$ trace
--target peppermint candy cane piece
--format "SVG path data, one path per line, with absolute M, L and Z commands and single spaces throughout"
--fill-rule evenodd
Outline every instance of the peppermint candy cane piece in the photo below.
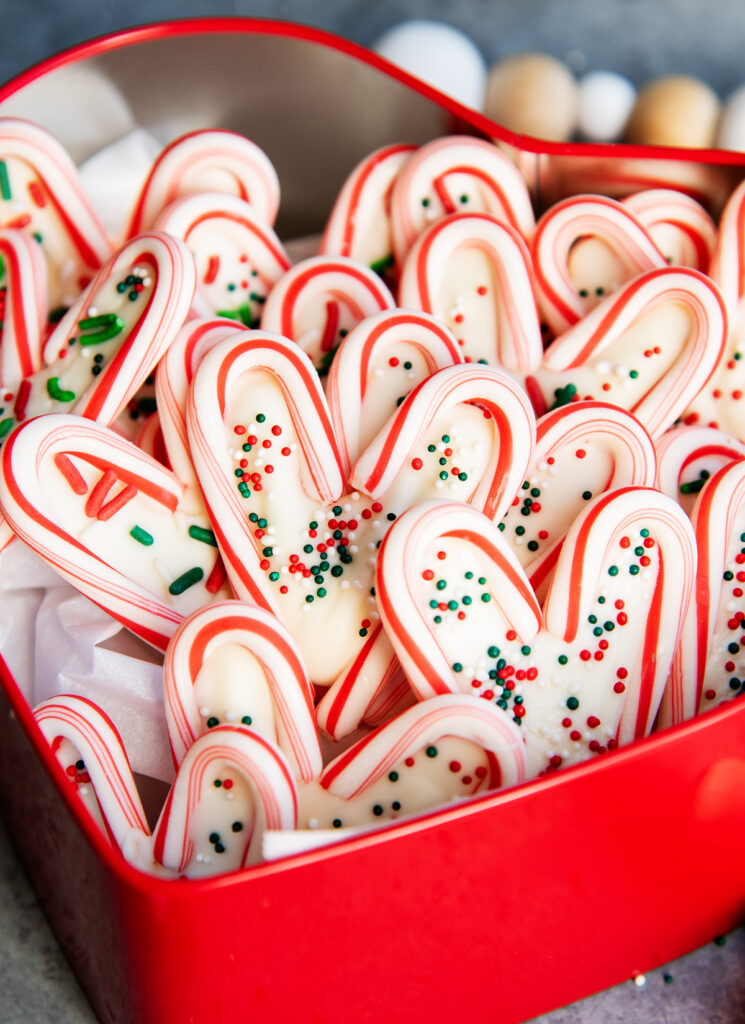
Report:
M 522 734 L 506 713 L 494 705 L 466 696 L 448 694 L 415 704 L 351 746 L 326 766 L 318 782 L 300 789 L 300 827 L 333 828 L 364 824 L 381 824 L 466 797 L 518 784 L 525 779 L 525 755 Z
M 699 553 L 697 574 L 693 598 L 675 657 L 660 711 L 658 727 L 662 728 L 686 720 L 745 692 L 745 662 L 742 639 L 745 605 L 743 598 L 743 537 L 745 533 L 745 461 L 741 458 L 724 466 L 706 482 L 697 499 L 692 512 L 692 521 Z
M 521 724 L 526 737 L 528 777 L 575 763 L 648 733 L 654 722 L 694 581 L 696 552 L 691 524 L 675 502 L 651 488 L 623 488 L 592 500 L 574 523 L 562 548 L 542 614 L 521 567 L 493 524 L 468 506 L 427 503 L 403 515 L 387 534 L 379 556 L 377 581 L 380 615 L 412 685 L 421 698 L 437 693 L 461 691 L 495 701 Z
M 634 214 L 646 228 L 655 243 L 671 264 L 687 266 L 707 273 L 717 237 L 716 225 L 704 207 L 692 197 L 674 189 L 647 189 L 628 196 L 622 200 L 622 205 Z
M 745 294 L 745 260 L 743 256 L 743 214 L 745 210 L 745 181 L 733 191 L 723 210 L 719 223 L 719 230 L 709 270 L 710 275 L 720 288 L 732 322 L 733 328 L 737 327 L 741 319 L 742 298 Z
M 85 806 L 104 835 L 126 855 L 131 844 L 130 838 L 133 832 L 145 837 L 151 834 L 135 783 L 130 764 L 119 733 L 109 717 L 95 704 L 86 698 L 70 695 L 61 695 L 42 702 L 33 711 L 34 719 Z
M 269 224 L 261 219 L 249 203 L 237 197 L 218 193 L 200 193 L 176 200 L 161 212 L 154 227 L 184 240 L 195 259 L 197 268 L 197 288 L 193 310 L 201 316 L 215 315 L 232 319 L 248 327 L 258 327 L 266 296 L 277 281 L 290 268 L 290 261 L 279 239 Z
M 408 482 L 403 487 L 406 496 L 391 493 L 399 490 L 401 473 L 406 469 L 416 482 L 417 500 L 437 495 L 437 490 L 458 488 L 454 500 L 467 500 L 492 518 L 501 515 L 523 479 L 532 454 L 535 437 L 535 421 L 527 396 L 507 374 L 488 366 L 462 364 L 441 369 L 418 385 L 355 464 L 350 480 L 353 486 L 400 509 L 410 506 L 412 487 Z M 442 434 L 442 423 L 452 424 L 451 434 Z M 460 488 L 460 483 L 468 483 L 468 488 Z
M 308 357 L 288 339 L 266 332 L 257 331 L 221 342 L 201 360 L 194 376 L 187 404 L 187 426 L 194 465 L 236 595 L 269 610 L 276 610 L 276 589 L 265 576 L 246 506 L 253 492 L 279 493 L 285 497 L 275 505 L 277 532 L 284 538 L 286 533 L 296 533 L 297 517 L 303 518 L 306 506 L 328 505 L 342 494 L 344 478 L 333 428 L 319 380 Z M 266 435 L 267 446 L 259 443 L 253 430 L 268 421 L 280 432 Z M 256 461 L 264 449 L 273 450 L 272 461 Z M 248 456 L 255 467 L 251 473 Z
M 395 180 L 401 169 L 417 147 L 409 144 L 394 144 L 379 148 L 360 161 L 345 180 L 327 221 L 319 251 L 320 255 L 337 255 L 351 258 L 366 265 L 379 274 L 384 274 L 394 263 L 390 218 L 391 193 Z
M 423 230 L 435 221 L 460 211 L 477 212 L 489 214 L 508 224 L 526 239 L 531 237 L 535 224 L 529 193 L 524 179 L 514 164 L 491 142 L 464 136 L 450 136 L 423 145 L 406 163 L 395 180 L 391 202 L 391 218 L 394 254 L 398 265 L 402 266 L 410 249 Z
M 15 388 L 21 380 L 37 371 L 42 366 L 42 343 L 46 327 L 47 277 L 46 265 L 42 251 L 37 241 L 18 229 L 0 229 L 0 388 Z M 2 414 L 0 414 L 0 432 L 2 429 Z
M 690 518 L 699 493 L 707 480 L 726 464 L 745 457 L 745 443 L 737 440 L 724 432 L 708 427 L 682 426 L 666 431 L 655 445 L 657 453 L 657 472 L 654 486 L 678 501 Z
M 664 254 L 658 247 L 645 227 L 629 209 L 613 199 L 593 195 L 572 197 L 552 206 L 538 221 L 531 247 L 536 279 L 539 308 L 543 319 L 554 334 L 561 334 L 584 317 L 601 299 L 641 273 L 668 265 Z
M 154 856 L 157 863 L 190 877 L 204 877 L 236 870 L 260 861 L 261 838 L 265 829 L 294 829 L 297 822 L 297 787 L 288 763 L 280 750 L 244 726 L 220 725 L 196 739 L 184 756 L 154 832 Z
M 656 466 L 655 448 L 646 430 L 632 414 L 604 403 L 587 401 L 563 406 L 538 419 L 535 450 L 521 488 L 498 526 L 528 576 L 531 585 L 538 596 L 543 597 L 567 530 L 589 500 L 601 493 L 626 486 L 654 486 Z
M 107 425 L 113 421 L 154 368 L 188 314 L 195 285 L 194 261 L 183 243 L 167 235 L 153 232 L 130 241 L 105 265 L 48 338 L 43 354 L 46 366 L 20 382 L 0 429 L 0 442 L 14 424 L 33 416 L 55 412 L 72 412 Z
M 327 372 L 341 340 L 363 319 L 395 306 L 393 296 L 377 274 L 362 264 L 344 257 L 315 256 L 298 263 L 278 280 L 268 297 L 261 318 L 261 329 L 281 335 L 294 341 L 313 361 L 314 366 L 321 372 Z
M 228 131 L 211 129 L 188 133 L 171 142 L 156 159 L 134 207 L 127 232 L 128 238 L 152 228 L 161 211 L 178 197 L 201 192 L 218 192 L 237 196 L 251 205 L 263 221 L 273 225 L 279 206 L 280 190 L 277 174 L 270 160 L 261 148 L 247 138 Z
M 188 749 L 198 736 L 223 722 L 241 722 L 283 751 L 296 778 L 311 782 L 322 770 L 321 754 L 313 713 L 313 691 L 299 652 L 289 633 L 275 617 L 260 609 L 234 601 L 215 603 L 189 616 L 176 631 L 167 650 L 164 665 L 164 696 L 167 725 L 175 762 L 180 763 Z
M 169 460 L 163 437 L 159 415 L 157 411 L 150 414 L 144 421 L 134 437 L 134 444 L 146 454 L 165 467 L 171 469 Z
M 367 318 L 355 327 L 340 345 L 328 375 L 326 394 L 346 473 L 415 385 L 440 368 L 463 362 L 463 357 L 455 338 L 449 330 L 428 314 L 414 310 L 394 309 Z
M 209 601 L 229 596 L 210 525 L 204 516 L 194 516 L 180 507 L 184 487 L 169 471 L 109 429 L 76 416 L 58 414 L 29 420 L 12 433 L 0 456 L 0 506 L 12 529 L 65 579 L 136 634 L 162 651 L 182 617 Z
M 111 245 L 85 194 L 77 171 L 67 152 L 49 133 L 28 121 L 3 117 L 0 121 L 0 221 L 3 227 L 22 229 L 40 243 L 48 265 L 49 309 L 53 311 L 70 305 L 111 253 Z
M 197 366 L 205 354 L 226 338 L 235 336 L 238 329 L 232 321 L 224 318 L 202 318 L 188 321 L 179 331 L 157 366 L 155 376 L 155 391 L 164 441 L 170 464 L 177 477 L 187 486 L 197 487 L 198 483 L 192 462 L 187 432 L 186 415 L 188 391 Z
M 460 213 L 442 220 L 425 230 L 411 248 L 403 265 L 399 294 L 400 304 L 429 312 L 452 330 L 467 359 L 501 366 L 515 374 L 529 373 L 540 364 L 543 347 L 534 291 L 534 279 L 528 247 L 515 229 L 486 214 Z
M 593 309 L 586 317 L 547 347 L 541 368 L 525 381 L 538 414 L 578 397 L 603 400 L 633 412 L 654 440 L 673 424 L 710 378 L 724 349 L 727 332 L 727 318 L 724 303 L 716 285 L 698 272 L 687 268 L 666 268 L 639 275 Z

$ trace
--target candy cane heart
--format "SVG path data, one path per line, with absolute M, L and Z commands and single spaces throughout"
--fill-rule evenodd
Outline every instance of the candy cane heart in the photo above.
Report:
M 229 596 L 210 525 L 205 516 L 194 516 L 180 507 L 184 487 L 170 472 L 110 429 L 76 416 L 58 414 L 32 419 L 13 432 L 2 451 L 0 462 L 0 507 L 13 530 L 73 586 L 150 644 L 162 650 L 183 617 L 211 600 Z
M 267 295 L 276 282 L 290 268 L 290 261 L 277 235 L 246 201 L 234 196 L 217 193 L 199 193 L 176 200 L 162 211 L 156 221 L 155 228 L 182 239 L 194 256 L 197 268 L 197 288 L 193 310 L 200 316 L 216 315 L 229 318 L 247 327 L 258 327 L 262 309 Z
M 267 298 L 261 318 L 261 330 L 277 333 L 294 341 L 312 360 L 319 372 L 324 373 L 328 371 L 340 342 L 361 320 L 395 306 L 392 294 L 377 274 L 365 265 L 344 257 L 314 256 L 298 263 L 280 278 Z
M 668 265 L 664 254 L 655 243 L 645 227 L 630 210 L 615 200 L 596 195 L 571 197 L 552 206 L 539 220 L 531 246 L 537 284 L 539 308 L 543 319 L 554 334 L 561 334 L 584 317 L 601 299 L 641 273 Z
M 290 635 L 278 620 L 268 612 L 239 602 L 217 602 L 190 615 L 177 630 L 167 650 L 164 665 L 164 696 L 167 725 L 175 762 L 179 763 L 198 736 L 224 722 L 240 722 L 282 749 L 296 778 L 309 782 L 320 773 L 322 766 L 321 754 L 313 712 L 313 691 L 299 652 Z
M 55 412 L 71 412 L 105 424 L 112 423 L 155 366 L 188 314 L 195 280 L 193 259 L 181 242 L 164 234 L 152 233 L 129 242 L 102 268 L 86 291 L 68 311 L 46 342 L 43 357 L 47 365 L 19 383 L 0 421 L 0 442 L 16 423 L 32 416 Z
M 515 374 L 528 373 L 540 365 L 543 347 L 534 291 L 533 271 L 527 246 L 516 229 L 486 214 L 459 213 L 440 221 L 424 231 L 412 247 L 403 265 L 399 294 L 400 305 L 425 310 L 453 331 L 468 360 L 498 365 Z
M 349 257 L 368 266 L 382 276 L 391 271 L 394 263 L 390 219 L 390 208 L 392 187 L 401 169 L 417 147 L 409 144 L 394 144 L 379 148 L 359 162 L 346 179 L 334 204 L 323 234 L 319 252 L 323 255 L 336 255 Z
M 33 711 L 34 719 L 80 798 L 98 826 L 111 842 L 126 854 L 131 844 L 132 832 L 143 838 L 151 834 L 133 776 L 130 764 L 119 733 L 107 715 L 96 705 L 86 698 L 70 695 L 61 695 L 42 702 Z
M 280 189 L 276 171 L 266 153 L 249 139 L 229 131 L 209 129 L 188 133 L 171 142 L 156 159 L 133 209 L 127 234 L 132 236 L 151 228 L 163 209 L 179 197 L 200 192 L 218 192 L 236 196 L 251 204 L 263 221 L 273 225 L 279 207 Z
M 570 764 L 647 734 L 653 725 L 689 599 L 695 572 L 695 546 L 690 523 L 677 504 L 650 488 L 625 488 L 592 500 L 574 523 L 560 554 L 542 614 L 520 565 L 494 525 L 470 507 L 429 503 L 405 514 L 386 535 L 379 558 L 377 580 L 380 615 L 414 690 L 423 699 L 434 694 L 460 691 L 495 702 L 524 727 L 529 777 Z
M 419 311 L 394 309 L 366 318 L 346 336 L 340 345 L 328 375 L 326 394 L 346 473 L 416 384 L 443 367 L 464 362 L 455 338 L 449 330 L 429 315 Z
M 647 432 L 631 413 L 603 403 L 590 401 L 569 404 L 547 413 L 538 420 L 535 450 L 522 485 L 500 522 L 503 537 L 512 548 L 539 599 L 543 597 L 567 530 L 590 499 L 601 493 L 625 486 L 654 486 L 656 462 L 654 445 Z
M 724 466 L 736 460 L 745 458 L 745 442 L 740 441 L 721 431 L 709 427 L 681 426 L 665 432 L 655 445 L 657 453 L 657 472 L 654 486 L 678 501 L 690 517 L 699 494 L 708 479 Z
M 16 229 L 0 229 L 0 388 L 15 388 L 21 380 L 37 371 L 42 366 L 42 349 L 47 317 L 47 269 L 42 251 L 36 240 Z M 0 425 L 3 418 L 0 412 Z
M 672 668 L 657 722 L 659 728 L 678 723 L 745 693 L 745 658 L 743 640 L 745 625 L 745 602 L 743 598 L 745 554 L 745 461 L 741 458 L 724 466 L 706 482 L 697 499 L 692 512 L 692 521 L 698 547 L 698 566 L 694 594 Z
M 632 412 L 655 440 L 672 425 L 711 377 L 724 350 L 728 321 L 721 295 L 713 283 L 698 272 L 685 268 L 669 268 L 642 273 L 591 311 L 584 319 L 558 338 L 546 349 L 541 367 L 525 381 L 538 415 L 550 408 L 580 398 L 599 399 Z
M 188 391 L 197 366 L 205 354 L 226 338 L 240 336 L 240 328 L 228 319 L 211 317 L 188 321 L 179 331 L 157 366 L 155 376 L 155 393 L 164 440 L 170 464 L 178 478 L 187 486 L 197 487 L 198 483 L 192 462 L 186 424 L 186 412 Z
M 77 171 L 69 155 L 54 137 L 38 126 L 21 119 L 3 117 L 0 121 L 0 226 L 21 229 L 40 243 L 48 266 L 48 305 L 51 312 L 68 307 L 88 284 L 92 276 L 111 255 L 111 245 L 85 194 Z
M 299 827 L 330 828 L 386 822 L 462 798 L 518 784 L 525 779 L 525 754 L 522 733 L 503 710 L 492 704 L 457 694 L 448 694 L 417 703 L 360 740 L 328 764 L 317 782 L 300 788 Z
M 509 225 L 527 239 L 532 235 L 535 223 L 530 197 L 524 178 L 515 165 L 491 142 L 466 136 L 452 136 L 435 140 L 421 147 L 409 159 L 399 173 L 394 184 L 391 203 L 391 217 L 394 253 L 398 265 L 402 266 L 409 251 L 420 234 L 437 219 L 460 212 L 486 213 Z
M 688 266 L 707 273 L 717 237 L 717 227 L 705 208 L 693 197 L 674 189 L 646 189 L 628 196 L 622 200 L 622 205 L 634 214 L 646 228 L 655 243 L 664 254 L 670 264 Z
M 261 838 L 265 829 L 294 829 L 297 822 L 297 787 L 287 760 L 280 750 L 244 726 L 220 725 L 197 738 L 185 754 L 154 831 L 154 858 L 157 863 L 190 877 L 203 877 L 237 870 L 260 860 Z

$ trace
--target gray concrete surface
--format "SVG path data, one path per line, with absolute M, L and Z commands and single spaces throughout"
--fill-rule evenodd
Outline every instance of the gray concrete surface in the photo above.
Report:
M 457 5 L 446 0 L 329 0 L 322 4 L 308 0 L 147 0 L 128 0 L 127 5 L 110 0 L 76 0 L 75 4 L 47 0 L 0 0 L 0 81 L 66 46 L 116 29 L 164 18 L 215 15 L 261 16 L 308 22 L 368 45 L 380 32 L 406 17 L 431 17 L 445 20 L 473 35 L 490 61 L 508 53 L 528 49 L 543 50 L 570 61 L 576 70 L 610 68 L 626 74 L 639 84 L 653 76 L 674 71 L 698 75 L 707 79 L 722 96 L 745 79 L 741 56 L 745 32 L 745 4 L 730 0 L 706 3 L 695 0 L 464 0 Z M 540 1019 L 543 1024 L 734 1024 L 745 1019 L 745 931 L 739 929 L 722 947 L 713 943 L 665 969 L 650 973 L 643 989 L 629 983 Z M 0 830 L 0 1024 L 80 1024 L 96 1020 L 47 926 L 4 831 Z

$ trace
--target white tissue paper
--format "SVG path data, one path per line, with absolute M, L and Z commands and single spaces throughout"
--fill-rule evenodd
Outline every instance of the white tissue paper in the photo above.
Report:
M 61 579 L 20 541 L 13 541 L 0 555 L 0 649 L 9 669 L 31 706 L 63 692 L 83 696 L 98 704 L 112 720 L 120 733 L 134 771 L 165 781 L 172 781 L 173 771 L 162 701 L 162 659 L 159 653 L 148 647 Z

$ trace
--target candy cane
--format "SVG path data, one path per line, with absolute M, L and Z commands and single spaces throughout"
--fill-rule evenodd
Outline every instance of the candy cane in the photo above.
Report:
M 211 129 L 188 133 L 171 142 L 157 158 L 140 193 L 131 216 L 127 234 L 132 236 L 152 227 L 161 211 L 178 197 L 201 192 L 220 192 L 236 196 L 250 203 L 264 221 L 273 224 L 279 207 L 279 183 L 276 172 L 268 156 L 253 142 L 232 132 Z
M 515 229 L 485 214 L 464 213 L 453 215 L 431 226 L 421 234 L 410 250 L 403 265 L 399 296 L 401 304 L 429 312 L 452 330 L 467 359 L 499 365 L 516 374 L 531 372 L 540 364 L 543 348 L 534 292 L 533 273 L 528 248 Z
M 539 305 L 543 318 L 554 333 L 561 334 L 584 317 L 597 302 L 599 297 L 614 291 L 627 281 L 646 271 L 667 266 L 667 260 L 646 229 L 633 213 L 616 201 L 600 196 L 574 196 L 552 206 L 539 220 L 532 244 Z M 585 254 L 587 258 L 578 266 L 577 256 L 582 246 L 590 246 L 590 238 L 593 244 Z
M 218 193 L 199 193 L 176 200 L 163 210 L 156 220 L 155 227 L 183 240 L 195 258 L 197 269 L 197 288 L 194 306 L 196 313 L 203 316 L 215 315 L 232 319 L 247 327 L 258 326 L 266 296 L 277 281 L 290 267 L 290 261 L 277 235 L 246 201 L 237 197 Z
M 463 357 L 452 333 L 429 314 L 396 308 L 365 319 L 341 343 L 328 375 L 326 395 L 346 472 L 398 407 L 405 396 L 422 380 L 444 366 L 462 363 Z
M 543 596 L 567 530 L 587 502 L 598 494 L 625 486 L 654 486 L 656 463 L 654 444 L 644 428 L 630 413 L 601 402 L 581 402 L 564 406 L 546 414 L 538 420 L 535 450 L 521 488 L 500 523 L 500 528 L 529 578 L 531 585 L 538 596 Z
M 88 283 L 92 275 L 110 257 L 111 245 L 85 194 L 77 171 L 68 154 L 55 138 L 38 126 L 20 119 L 2 118 L 0 122 L 0 215 L 3 227 L 22 229 L 39 240 L 48 264 L 49 310 L 68 306 Z
M 56 414 L 32 419 L 15 430 L 2 450 L 0 465 L 0 506 L 12 529 L 65 579 L 128 628 L 159 649 L 163 649 L 183 616 L 213 599 L 228 596 L 209 521 L 181 509 L 183 487 L 169 471 L 109 429 L 76 416 Z
M 694 594 L 672 668 L 660 711 L 658 727 L 662 728 L 685 720 L 745 692 L 745 661 L 743 654 L 743 632 L 745 620 L 745 603 L 743 599 L 744 571 L 743 536 L 745 532 L 745 460 L 740 458 L 722 467 L 704 485 L 693 508 L 692 518 L 698 549 L 698 566 Z
M 119 733 L 109 717 L 95 704 L 86 698 L 70 695 L 61 695 L 42 702 L 33 711 L 34 719 L 93 818 L 112 843 L 126 852 L 132 831 L 149 837 L 150 831 L 133 776 L 131 767 Z
M 487 213 L 508 224 L 528 240 L 536 225 L 525 180 L 512 162 L 493 144 L 484 140 L 461 136 L 452 136 L 435 140 L 421 147 L 405 164 L 396 179 L 392 193 L 391 216 L 394 254 L 398 265 L 402 266 L 409 250 L 423 230 L 437 219 L 462 211 Z
M 186 411 L 188 390 L 197 366 L 205 354 L 226 338 L 235 336 L 237 329 L 235 324 L 223 318 L 203 318 L 187 322 L 181 329 L 159 363 L 155 375 L 155 393 L 163 432 L 163 436 L 171 466 L 179 479 L 187 486 L 197 486 L 197 480 L 192 463 L 186 425 Z
M 290 768 L 282 752 L 245 727 L 221 725 L 196 739 L 184 756 L 155 829 L 154 855 L 156 862 L 190 876 L 206 876 L 239 869 L 260 860 L 261 836 L 266 829 L 293 829 L 297 822 L 297 788 Z
M 47 299 L 46 264 L 39 244 L 23 232 L 12 229 L 0 229 L 0 388 L 15 388 L 23 378 L 31 375 L 42 366 L 42 341 L 46 327 Z
M 278 280 L 265 303 L 261 319 L 261 330 L 276 333 L 293 340 L 310 357 L 319 371 L 327 371 L 340 341 L 363 319 L 395 306 L 393 296 L 377 274 L 362 264 L 344 257 L 315 256 L 298 263 Z
M 543 616 L 518 562 L 494 525 L 470 507 L 427 503 L 403 515 L 387 534 L 379 555 L 377 581 L 380 615 L 413 688 L 422 699 L 435 694 L 460 691 L 494 701 L 523 725 L 527 742 L 528 777 L 578 761 L 647 734 L 653 724 L 688 603 L 695 574 L 695 546 L 691 525 L 676 503 L 650 488 L 624 488 L 592 500 L 571 527 L 557 562 Z
M 346 256 L 365 264 L 378 273 L 384 274 L 393 264 L 390 212 L 391 191 L 395 180 L 401 169 L 417 147 L 409 144 L 392 144 L 377 149 L 357 164 L 345 181 L 337 197 L 326 225 L 319 250 L 320 254 Z
M 696 500 L 705 482 L 726 464 L 745 457 L 745 444 L 718 430 L 706 427 L 682 426 L 667 431 L 656 443 L 657 459 L 657 471 L 654 486 L 678 501 L 690 517 Z
M 720 288 L 734 327 L 739 322 L 741 315 L 741 302 L 745 292 L 745 261 L 743 257 L 745 233 L 745 181 L 733 191 L 724 208 L 719 223 L 719 231 L 709 270 L 711 276 Z
M 164 442 L 159 415 L 157 411 L 149 415 L 144 421 L 134 437 L 134 443 L 138 448 L 165 467 L 172 469 Z
M 622 200 L 623 206 L 634 214 L 646 228 L 655 243 L 665 254 L 670 263 L 692 267 L 707 273 L 717 237 L 716 225 L 704 207 L 692 197 L 674 189 L 647 189 L 628 196 Z
M 592 310 L 584 319 L 557 339 L 547 348 L 541 368 L 525 382 L 539 415 L 554 403 L 560 404 L 578 397 L 600 399 L 632 411 L 655 440 L 674 422 L 710 378 L 724 349 L 728 320 L 722 299 L 714 283 L 696 271 L 684 268 L 669 268 L 642 273 Z
M 270 613 L 238 602 L 228 601 L 213 604 L 186 618 L 174 635 L 166 653 L 164 665 L 164 696 L 167 725 L 175 762 L 179 763 L 198 736 L 224 721 L 240 721 L 272 743 L 277 743 L 286 756 L 295 777 L 308 782 L 320 773 L 322 766 L 321 755 L 313 712 L 313 691 L 299 652 L 287 630 Z M 269 707 L 262 712 L 262 690 L 269 692 Z

